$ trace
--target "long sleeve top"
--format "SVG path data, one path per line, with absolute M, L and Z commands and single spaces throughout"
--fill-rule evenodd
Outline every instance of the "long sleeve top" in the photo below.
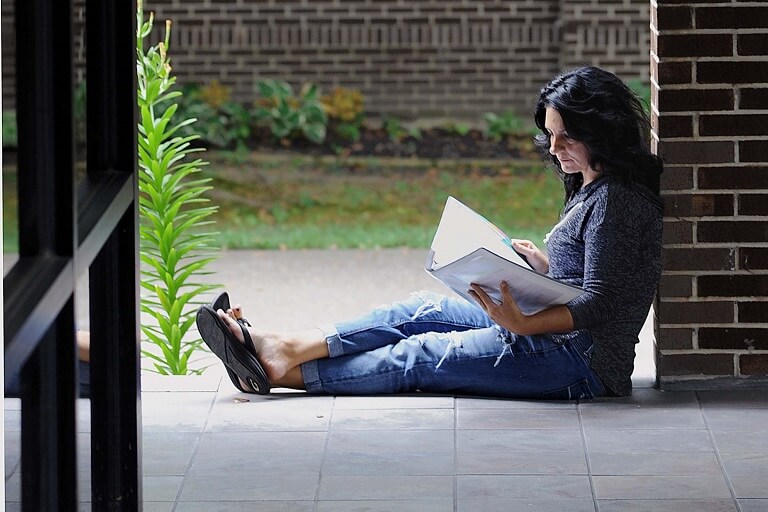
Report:
M 583 288 L 586 292 L 567 304 L 573 318 L 576 329 L 588 329 L 594 344 L 591 367 L 611 393 L 621 396 L 631 394 L 631 375 L 634 367 L 635 345 L 655 295 L 661 272 L 662 205 L 660 199 L 644 187 L 633 183 L 626 183 L 616 177 L 602 176 L 581 189 L 565 206 L 561 222 L 550 236 L 547 249 L 549 260 L 549 275 L 554 278 Z

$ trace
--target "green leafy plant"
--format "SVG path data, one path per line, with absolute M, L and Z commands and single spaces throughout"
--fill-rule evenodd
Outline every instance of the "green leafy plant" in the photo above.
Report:
M 485 113 L 484 120 L 486 124 L 485 135 L 490 139 L 495 140 L 499 140 L 515 134 L 526 133 L 530 131 L 529 124 L 525 121 L 513 111 L 508 111 L 498 115 L 494 113 Z
M 637 78 L 635 79 L 631 79 L 626 82 L 628 86 L 640 99 L 647 114 L 650 114 L 651 90 L 650 83 L 641 79 Z
M 399 141 L 406 137 L 410 137 L 419 140 L 422 138 L 422 133 L 419 128 L 415 127 L 406 128 L 398 118 L 390 116 L 387 116 L 383 118 L 382 126 L 390 140 Z
M 171 91 L 174 81 L 167 53 L 170 33 L 170 22 L 166 22 L 165 40 L 145 51 L 143 42 L 153 29 L 153 13 L 146 22 L 140 2 L 137 12 L 137 49 L 138 103 L 140 114 L 138 145 L 139 168 L 140 254 L 142 265 L 142 286 L 141 310 L 152 318 L 157 324 L 141 324 L 145 339 L 161 352 L 142 350 L 143 354 L 154 362 L 154 370 L 162 374 L 200 374 L 204 369 L 189 368 L 190 356 L 203 345 L 200 339 L 189 340 L 187 335 L 195 320 L 196 298 L 213 289 L 214 285 L 198 283 L 193 280 L 205 274 L 204 267 L 214 259 L 214 238 L 212 234 L 200 231 L 200 227 L 212 223 L 207 219 L 217 210 L 202 195 L 211 188 L 210 179 L 197 176 L 205 162 L 199 159 L 189 160 L 192 154 L 203 149 L 189 147 L 196 136 L 179 136 L 180 129 L 194 123 L 194 119 L 176 120 L 178 91 Z
M 257 90 L 261 97 L 256 103 L 255 116 L 258 120 L 267 124 L 273 136 L 279 139 L 303 136 L 312 142 L 319 144 L 325 139 L 328 120 L 327 115 L 318 97 L 319 91 L 316 85 L 309 83 L 304 84 L 298 96 L 295 96 L 292 86 L 284 81 L 268 79 L 257 82 Z
M 221 110 L 224 114 L 225 118 L 224 130 L 226 139 L 235 146 L 235 150 L 239 152 L 246 152 L 248 139 L 250 138 L 252 117 L 251 113 L 248 109 L 236 102 L 228 101 L 221 104 Z
M 364 121 L 364 98 L 360 91 L 353 89 L 348 89 L 341 87 L 337 87 L 332 90 L 331 94 L 324 96 L 321 100 L 329 119 L 329 129 L 342 138 L 351 141 L 358 141 L 361 135 L 360 130 Z
M 178 132 L 179 136 L 193 136 L 205 145 L 220 148 L 229 147 L 232 141 L 228 132 L 226 115 L 215 106 L 205 100 L 205 90 L 195 83 L 181 87 L 181 94 L 176 100 L 177 106 L 176 117 L 184 119 L 195 119 L 196 122 L 180 126 Z
M 81 145 L 86 143 L 87 133 L 86 134 L 87 118 L 87 85 L 85 80 L 78 82 L 74 90 L 73 99 L 74 136 L 77 144 Z
M 470 132 L 470 126 L 464 123 L 456 122 L 451 122 L 446 125 L 446 130 L 450 133 L 458 135 L 462 137 L 466 135 Z
M 2 114 L 2 147 L 7 148 L 17 148 L 18 142 L 16 115 L 15 111 L 4 111 Z

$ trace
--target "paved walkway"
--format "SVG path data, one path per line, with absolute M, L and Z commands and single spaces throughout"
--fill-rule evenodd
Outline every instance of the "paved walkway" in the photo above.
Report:
M 420 394 L 374 397 L 317 397 L 281 389 L 264 398 L 235 392 L 219 364 L 200 377 L 171 378 L 143 377 L 144 511 L 156 512 L 333 511 L 459 511 L 625 512 L 656 511 L 695 512 L 768 511 L 768 393 L 756 391 L 666 392 L 640 387 L 631 398 L 574 403 L 497 400 Z M 325 319 L 344 317 L 401 297 L 408 291 L 421 288 L 443 290 L 421 270 L 425 254 L 419 251 L 372 251 L 229 252 L 217 264 L 215 278 L 243 303 L 250 319 L 266 327 L 304 327 Z M 6 511 L 17 511 L 19 495 L 19 401 L 5 400 Z M 84 510 L 89 510 L 89 408 L 86 400 L 79 402 L 81 496 Z

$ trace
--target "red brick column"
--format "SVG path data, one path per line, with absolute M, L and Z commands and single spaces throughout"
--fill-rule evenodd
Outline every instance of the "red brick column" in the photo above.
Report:
M 653 94 L 653 134 L 657 148 L 667 165 L 662 187 L 665 204 L 663 271 L 657 314 L 658 373 L 663 387 L 694 385 L 701 387 L 723 386 L 768 380 L 768 201 L 768 13 L 766 2 L 684 2 L 658 0 L 651 3 L 651 70 Z

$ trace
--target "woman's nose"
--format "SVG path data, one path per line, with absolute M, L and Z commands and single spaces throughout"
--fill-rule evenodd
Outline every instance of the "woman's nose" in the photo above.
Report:
M 557 150 L 557 146 L 559 145 L 559 139 L 554 136 L 550 136 L 550 146 L 549 150 L 550 154 L 555 155 Z

